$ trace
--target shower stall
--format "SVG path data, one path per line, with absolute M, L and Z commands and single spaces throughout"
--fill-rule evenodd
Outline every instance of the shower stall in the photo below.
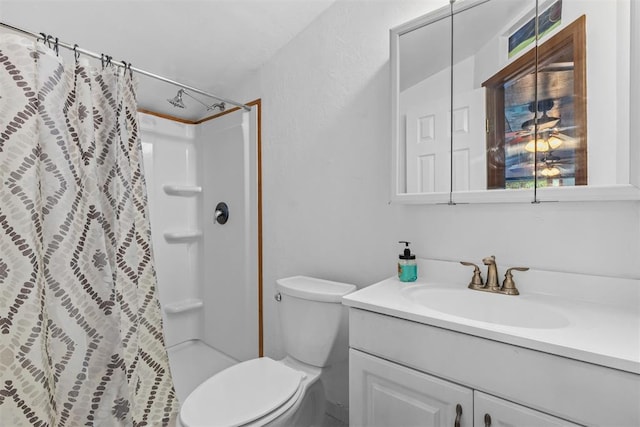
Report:
M 259 102 L 251 104 L 251 110 L 235 109 L 200 122 L 185 123 L 143 112 L 138 113 L 140 125 L 160 302 L 162 306 L 166 344 L 177 394 L 181 401 L 200 383 L 215 373 L 238 362 L 259 356 L 261 351 L 260 322 L 260 298 L 258 190 L 258 157 L 259 151 L 258 128 Z M 219 210 L 222 203 L 228 208 L 228 218 L 223 222 Z
M 0 261 L 0 323 L 2 327 L 0 379 L 6 393 L 0 397 L 0 418 L 10 425 L 171 425 L 177 418 L 180 401 L 209 376 L 237 362 L 262 355 L 261 314 L 259 136 L 259 99 L 249 106 L 217 96 L 56 38 L 0 22 L 0 53 L 5 65 L 0 73 L 2 107 L 0 114 L 0 216 L 2 223 Z M 135 73 L 181 88 L 171 104 L 183 107 L 182 95 L 192 98 L 217 115 L 195 122 L 138 111 Z M 207 105 L 191 93 L 218 101 Z

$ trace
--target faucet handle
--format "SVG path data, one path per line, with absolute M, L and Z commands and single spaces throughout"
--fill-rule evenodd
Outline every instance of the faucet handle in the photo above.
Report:
M 470 262 L 460 261 L 461 264 L 465 266 L 474 266 L 473 276 L 471 281 L 468 286 L 469 288 L 474 289 L 481 289 L 485 286 L 481 275 L 480 268 L 475 264 Z
M 519 292 L 515 285 L 511 271 L 513 270 L 520 271 L 526 271 L 530 269 L 527 267 L 514 267 L 507 269 L 505 274 L 505 278 L 502 285 L 501 292 L 508 295 L 519 295 Z

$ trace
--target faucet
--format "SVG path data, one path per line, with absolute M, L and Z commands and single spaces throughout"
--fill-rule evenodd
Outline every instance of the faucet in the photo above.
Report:
M 527 267 L 514 267 L 507 269 L 502 286 L 499 284 L 497 266 L 494 255 L 483 258 L 482 263 L 487 266 L 487 278 L 486 285 L 483 281 L 481 273 L 478 266 L 470 262 L 460 261 L 461 264 L 467 266 L 473 266 L 474 270 L 472 279 L 468 286 L 470 289 L 484 291 L 494 293 L 501 293 L 507 295 L 518 295 L 519 293 L 514 281 L 512 271 L 526 271 L 530 269 Z
M 490 256 L 482 259 L 483 264 L 488 266 L 487 271 L 487 281 L 485 287 L 487 291 L 492 292 L 500 292 L 500 286 L 498 281 L 498 277 L 497 266 L 495 260 L 495 256 Z

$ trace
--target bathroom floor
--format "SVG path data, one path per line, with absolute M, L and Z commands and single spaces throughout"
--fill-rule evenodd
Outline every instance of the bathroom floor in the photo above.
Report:
M 169 358 L 174 383 L 179 400 L 183 402 L 192 391 L 201 383 L 216 373 L 221 371 L 239 362 L 238 361 L 214 349 L 203 342 L 198 340 L 193 340 L 173 346 L 168 348 Z
M 336 418 L 328 414 L 325 414 L 323 427 L 348 427 L 348 424 L 343 421 Z

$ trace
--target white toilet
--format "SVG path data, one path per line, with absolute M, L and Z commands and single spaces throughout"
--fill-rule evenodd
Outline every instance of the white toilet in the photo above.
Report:
M 320 426 L 324 417 L 325 395 L 320 377 L 323 368 L 340 359 L 347 359 L 347 313 L 341 303 L 341 297 L 357 289 L 353 285 L 300 276 L 277 280 L 279 318 L 287 357 L 278 361 L 266 357 L 249 360 L 233 366 L 213 376 L 198 386 L 183 403 L 180 414 L 180 422 L 184 427 L 241 426 Z

